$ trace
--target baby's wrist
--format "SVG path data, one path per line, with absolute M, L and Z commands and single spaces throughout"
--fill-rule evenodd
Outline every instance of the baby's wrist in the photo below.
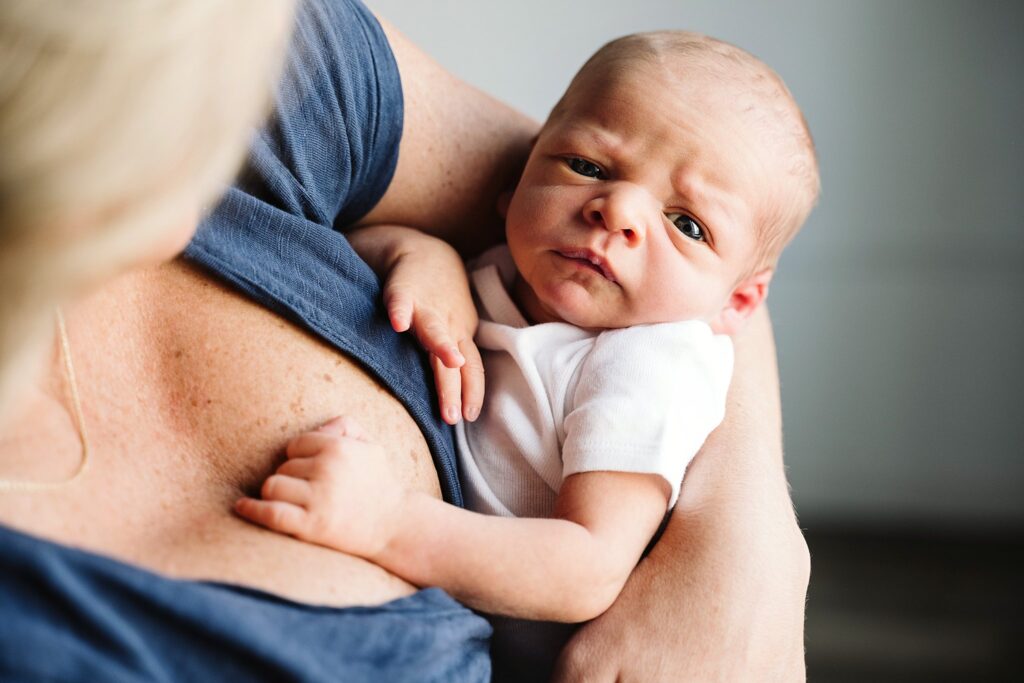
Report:
M 395 571 L 396 558 L 402 556 L 402 540 L 404 536 L 411 532 L 415 537 L 414 524 L 416 518 L 413 510 L 416 493 L 402 490 L 380 525 L 380 541 L 371 556 L 365 558 L 390 570 Z

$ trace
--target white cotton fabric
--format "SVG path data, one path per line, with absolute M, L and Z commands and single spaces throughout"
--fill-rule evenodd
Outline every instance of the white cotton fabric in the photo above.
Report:
M 655 324 L 612 330 L 587 330 L 563 323 L 529 325 L 508 294 L 516 271 L 506 246 L 487 251 L 471 268 L 471 279 L 481 320 L 475 339 L 483 357 L 487 391 L 481 414 L 475 423 L 460 422 L 456 429 L 461 479 L 467 508 L 496 516 L 551 517 L 562 481 L 572 474 L 591 471 L 651 473 L 662 476 L 671 488 L 670 508 L 675 503 L 686 468 L 708 435 L 722 421 L 733 362 L 731 339 L 716 334 L 702 321 Z

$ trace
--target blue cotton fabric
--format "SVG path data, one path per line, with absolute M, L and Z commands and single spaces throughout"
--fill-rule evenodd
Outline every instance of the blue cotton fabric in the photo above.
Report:
M 438 589 L 429 589 L 380 606 L 337 609 L 292 602 L 267 593 L 224 584 L 174 580 L 101 556 L 49 542 L 0 526 L 0 681 L 73 683 L 299 681 L 307 683 L 421 681 L 478 683 L 490 679 L 490 665 L 486 654 L 490 626 Z
M 359 362 L 400 400 L 419 425 L 432 452 L 445 499 L 461 506 L 451 433 L 439 419 L 426 360 L 408 337 L 394 334 L 383 312 L 378 278 L 352 250 L 341 231 L 371 209 L 384 193 L 394 172 L 402 126 L 402 95 L 397 66 L 379 24 L 367 9 L 353 0 L 306 0 L 300 4 L 295 33 L 274 117 L 258 135 L 241 178 L 202 224 L 185 257 L 264 306 L 305 327 Z M 436 588 L 379 606 L 337 609 L 292 602 L 264 592 L 218 583 L 175 580 L 111 559 L 0 527 L 0 681 L 122 682 L 133 681 L 350 681 L 354 682 L 411 681 L 479 682 L 490 680 L 489 624 Z

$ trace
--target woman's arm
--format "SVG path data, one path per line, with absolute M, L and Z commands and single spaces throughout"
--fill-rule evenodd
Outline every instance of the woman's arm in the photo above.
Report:
M 767 311 L 756 312 L 744 334 L 736 340 L 736 364 L 725 421 L 711 436 L 689 468 L 679 500 L 666 531 L 648 557 L 637 566 L 616 603 L 604 615 L 583 627 L 564 650 L 555 679 L 563 683 L 571 681 L 796 681 L 804 679 L 803 638 L 804 603 L 809 576 L 809 556 L 790 501 L 782 459 L 779 393 L 774 346 Z
M 474 255 L 504 238 L 503 220 L 497 210 L 498 196 L 514 187 L 540 125 L 535 121 L 450 74 L 391 25 L 378 17 L 392 48 L 401 76 L 404 104 L 404 124 L 397 168 L 388 190 L 377 205 L 359 221 L 357 227 L 384 223 L 410 226 L 439 237 L 455 246 L 464 257 Z

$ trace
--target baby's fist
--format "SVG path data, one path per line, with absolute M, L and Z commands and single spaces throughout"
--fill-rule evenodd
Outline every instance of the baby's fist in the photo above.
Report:
M 290 441 L 286 447 L 287 460 L 265 481 L 261 491 L 262 499 L 242 498 L 236 504 L 236 511 L 243 517 L 281 533 L 371 559 L 385 548 L 397 530 L 401 515 L 400 508 L 404 496 L 401 483 L 395 475 L 382 448 L 368 440 L 365 431 L 351 418 L 339 417 L 312 431 L 301 434 Z

